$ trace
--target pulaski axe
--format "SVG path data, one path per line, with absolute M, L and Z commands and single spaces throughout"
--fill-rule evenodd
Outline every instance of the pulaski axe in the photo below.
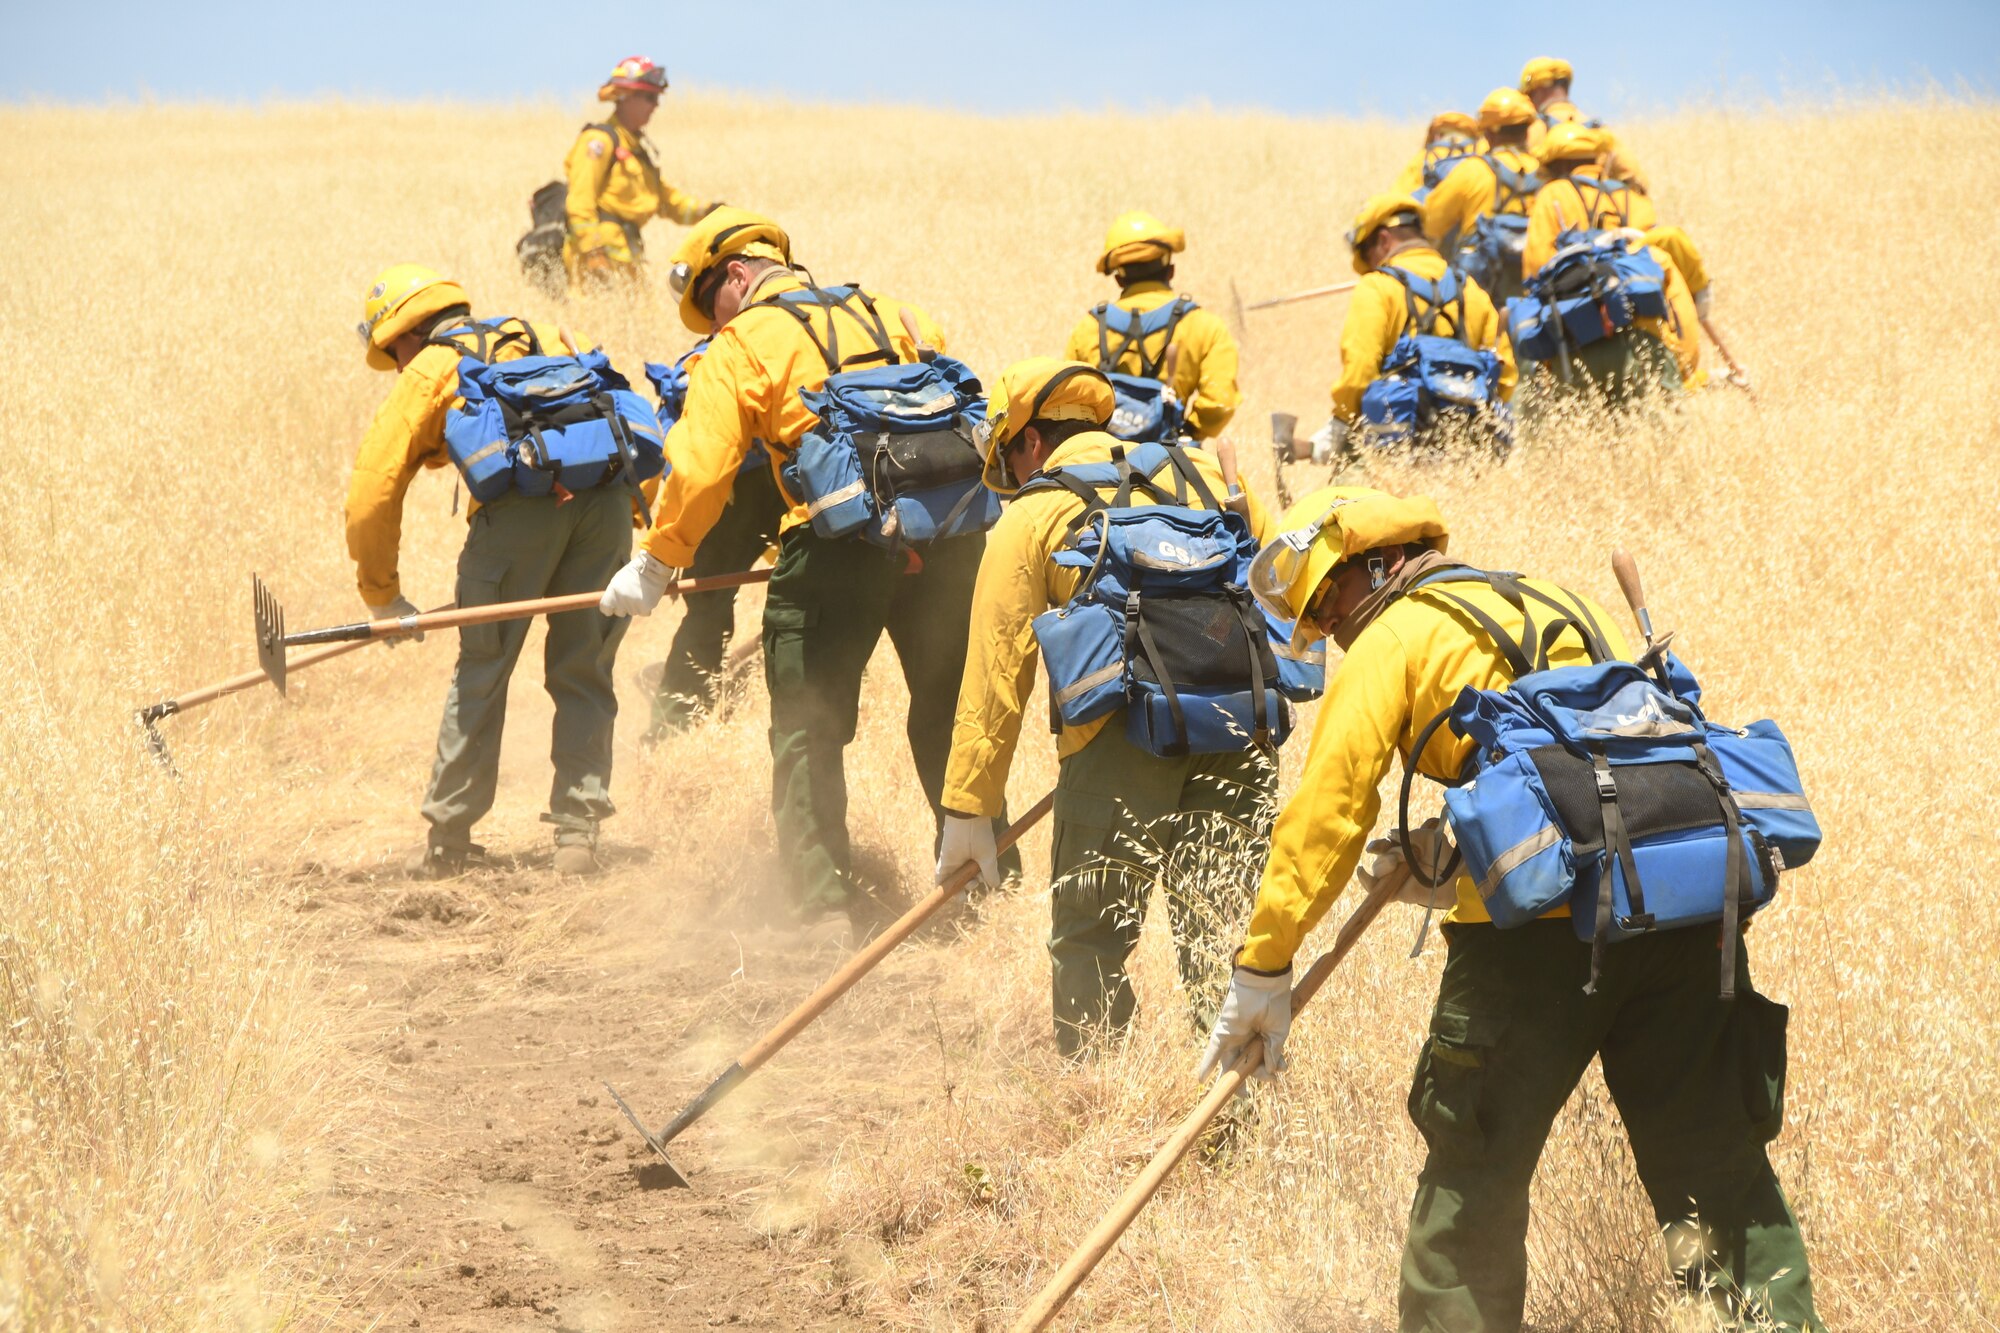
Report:
M 603 1086 L 642 1137 L 665 1165 L 670 1186 L 687 1188 L 690 1183 L 669 1157 L 665 1146 L 712 1109 L 820 1015 L 975 877 L 977 867 L 969 861 L 856 953 L 823 984 L 737 1058 L 657 1134 L 648 1128 L 617 1090 L 605 1081 Z M 1011 847 L 1052 809 L 1054 791 L 1049 792 L 995 839 L 997 851 Z

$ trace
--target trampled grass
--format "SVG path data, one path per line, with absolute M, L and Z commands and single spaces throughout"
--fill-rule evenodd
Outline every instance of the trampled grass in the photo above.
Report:
M 303 710 L 253 696 L 175 723 L 186 779 L 166 785 L 134 740 L 135 704 L 247 665 L 246 573 L 273 579 L 298 624 L 345 621 L 358 612 L 339 517 L 347 466 L 388 379 L 363 369 L 352 331 L 364 285 L 381 265 L 409 258 L 459 275 L 483 311 L 547 312 L 513 265 L 528 192 L 553 172 L 579 118 L 555 109 L 323 105 L 267 108 L 5 109 L 0 310 L 13 339 L 0 419 L 17 478 L 0 531 L 0 675 L 12 688 L 0 761 L 0 1325 L 214 1328 L 366 1311 L 339 1276 L 340 1220 L 316 1163 L 358 1142 L 370 1092 L 337 1058 L 337 1014 L 262 870 L 373 856 L 374 829 L 414 819 L 443 673 L 376 650 L 298 682 Z M 1991 230 L 2000 112 L 1940 101 L 1686 114 L 1623 128 L 1653 176 L 1660 208 L 1708 249 L 1723 314 L 1763 392 L 1706 392 L 1673 413 L 1563 424 L 1495 468 L 1376 468 L 1378 482 L 1435 494 L 1467 559 L 1546 575 L 1615 604 L 1608 552 L 1629 546 L 1720 718 L 1779 717 L 1795 740 L 1828 842 L 1750 936 L 1759 986 L 1794 1008 L 1787 1127 L 1773 1154 L 1806 1229 L 1823 1313 L 1836 1328 L 1993 1328 L 2000 1301 L 2000 1077 L 1993 1059 L 1991 977 L 2000 953 L 1991 768 L 2000 478 Z M 657 127 L 668 170 L 692 188 L 773 213 L 820 279 L 855 279 L 933 310 L 959 354 L 984 371 L 1057 346 L 1078 312 L 1107 293 L 1090 264 L 1109 218 L 1143 205 L 1188 228 L 1180 285 L 1215 307 L 1344 277 L 1347 215 L 1407 158 L 1415 128 L 1221 114 L 1004 119 L 678 98 Z M 1048 1049 L 1044 887 L 1038 879 L 956 940 L 941 996 L 980 1036 L 960 1050 L 913 1032 L 903 1078 L 939 1089 L 881 1151 L 845 1153 L 806 1182 L 783 1244 L 831 1251 L 873 1318 L 902 1327 L 963 1327 L 1018 1306 L 1196 1094 L 1195 1051 L 1158 932 L 1141 949 L 1142 1020 L 1122 1051 L 1070 1073 Z M 1402 1106 L 1440 955 L 1406 959 L 1416 920 L 1391 911 L 1294 1030 L 1291 1073 L 1214 1166 L 1183 1168 L 1077 1299 L 1078 1327 L 1352 1328 L 1390 1319 L 1403 1220 L 1421 1148 Z M 1530 1320 L 1542 1329 L 1652 1328 L 1664 1264 L 1613 1113 L 1594 1074 L 1559 1122 L 1537 1181 Z M 707 777 L 667 763 L 627 764 L 617 789 L 629 826 L 682 872 L 662 894 L 728 893 L 730 834 L 762 840 L 762 724 L 754 707 L 703 736 Z M 1337 301 L 1250 316 L 1236 438 L 1267 496 L 1266 412 L 1318 420 L 1335 367 Z M 856 829 L 919 878 L 929 856 L 890 671 L 880 673 L 854 754 Z M 460 529 L 440 474 L 412 488 L 403 569 L 415 601 L 444 601 Z M 690 344 L 666 302 L 564 310 L 631 372 Z M 1023 806 L 1054 779 L 1052 749 L 1031 724 L 1012 791 Z M 620 677 L 664 646 L 667 622 L 636 630 Z

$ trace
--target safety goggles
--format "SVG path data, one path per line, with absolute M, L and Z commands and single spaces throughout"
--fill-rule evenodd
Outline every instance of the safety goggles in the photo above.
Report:
M 622 90 L 644 93 L 650 93 L 656 97 L 669 86 L 667 72 L 664 67 L 657 66 L 637 75 L 620 75 L 613 82 L 613 86 Z
M 1289 622 L 1305 618 L 1316 608 L 1321 592 L 1315 589 L 1306 608 L 1295 611 L 1287 600 L 1288 592 L 1306 572 L 1311 552 L 1329 526 L 1336 511 L 1355 500 L 1343 498 L 1335 500 L 1313 523 L 1283 533 L 1265 545 L 1253 560 L 1248 577 L 1249 589 L 1261 607 L 1277 620 Z

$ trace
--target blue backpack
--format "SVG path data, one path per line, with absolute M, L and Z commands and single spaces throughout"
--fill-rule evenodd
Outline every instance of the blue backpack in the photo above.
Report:
M 1451 137 L 1427 145 L 1423 154 L 1422 185 L 1411 194 L 1422 203 L 1453 169 L 1469 158 L 1479 155 L 1475 141 L 1463 138 Z
M 1131 442 L 1171 443 L 1184 436 L 1184 410 L 1163 378 L 1175 330 L 1181 320 L 1198 306 L 1191 298 L 1180 296 L 1147 312 L 1130 311 L 1111 302 L 1100 303 L 1089 311 L 1098 324 L 1098 367 L 1112 383 L 1115 399 L 1114 412 L 1106 429 L 1116 437 Z M 1138 373 L 1122 373 L 1118 367 L 1128 351 L 1136 352 L 1139 362 Z M 1148 343 L 1158 339 L 1158 355 L 1148 353 Z
M 1380 377 L 1367 386 L 1360 403 L 1364 440 L 1380 447 L 1408 445 L 1432 434 L 1446 419 L 1481 420 L 1503 443 L 1511 437 L 1511 415 L 1499 397 L 1500 360 L 1495 352 L 1472 348 L 1462 340 L 1466 322 L 1464 279 L 1452 270 L 1433 281 L 1390 265 L 1378 271 L 1403 284 L 1408 319 L 1405 331 L 1383 359 Z M 1453 305 L 1450 337 L 1434 333 L 1441 315 Z
M 1400 805 L 1404 830 L 1418 757 L 1442 724 L 1475 743 L 1464 770 L 1447 787 L 1444 812 L 1457 849 L 1436 883 L 1448 883 L 1461 857 L 1496 928 L 1515 928 L 1567 903 L 1579 938 L 1593 943 L 1592 988 L 1607 945 L 1658 931 L 1721 923 L 1723 999 L 1733 997 L 1735 940 L 1740 922 L 1773 899 L 1780 871 L 1807 863 L 1821 841 L 1791 749 L 1775 722 L 1759 721 L 1739 730 L 1707 721 L 1699 706 L 1700 686 L 1679 659 L 1659 653 L 1651 675 L 1642 664 L 1613 660 L 1588 607 L 1569 594 L 1570 606 L 1521 582 L 1518 575 L 1455 567 L 1426 576 L 1406 595 L 1436 597 L 1473 622 L 1504 656 L 1515 678 L 1504 690 L 1466 689 L 1419 733 L 1405 768 Z M 1473 603 L 1448 591 L 1451 582 L 1484 581 L 1522 611 L 1524 621 L 1518 641 Z M 1548 649 L 1565 632 L 1580 637 L 1593 662 L 1551 669 Z M 1549 615 L 1538 628 L 1536 609 Z
M 671 365 L 660 363 L 645 363 L 645 373 L 660 401 L 658 416 L 663 436 L 670 434 L 684 412 L 692 363 L 707 350 L 711 339 L 704 338 Z M 769 454 L 762 440 L 754 440 L 738 469 L 739 474 L 769 466 Z
M 575 493 L 620 478 L 640 497 L 639 483 L 664 473 L 663 433 L 653 411 L 597 349 L 576 355 L 545 355 L 533 330 L 525 321 L 512 318 L 481 322 L 468 319 L 433 332 L 428 342 L 459 352 L 458 381 L 462 404 L 448 412 L 444 429 L 446 449 L 474 499 L 487 504 L 512 490 L 528 496 Z M 524 342 L 529 354 L 503 362 L 490 359 L 501 346 Z
M 1544 267 L 1524 284 L 1524 295 L 1508 303 L 1509 328 L 1518 356 L 1524 360 L 1559 362 L 1567 380 L 1569 355 L 1575 350 L 1631 330 L 1641 317 L 1673 318 L 1665 270 L 1645 248 L 1632 249 L 1623 237 L 1613 232 L 1569 230 L 1561 234 L 1558 251 Z
M 1475 220 L 1472 235 L 1463 238 L 1458 267 L 1500 304 L 1520 291 L 1528 221 L 1525 212 L 1507 210 L 1532 198 L 1541 187 L 1542 181 L 1536 173 L 1518 171 L 1490 153 L 1481 155 L 1496 176 L 1491 210 Z
M 988 530 L 1000 515 L 1000 497 L 982 483 L 983 458 L 974 441 L 974 424 L 984 416 L 983 389 L 973 371 L 963 363 L 923 348 L 920 360 L 902 364 L 872 299 L 853 285 L 785 291 L 754 304 L 780 310 L 798 320 L 825 361 L 829 376 L 818 389 L 801 389 L 800 398 L 816 418 L 781 469 L 786 488 L 806 505 L 814 532 L 828 539 L 854 535 L 889 550 Z M 843 358 L 833 311 L 845 309 L 870 336 L 871 347 Z M 810 311 L 825 312 L 826 339 L 818 335 Z
M 1074 596 L 1064 607 L 1037 615 L 1032 627 L 1049 672 L 1052 729 L 1080 725 L 1123 708 L 1128 739 L 1150 754 L 1168 757 L 1281 745 L 1293 725 L 1288 700 L 1313 698 L 1323 689 L 1323 662 L 1277 656 L 1275 642 L 1289 642 L 1290 627 L 1272 624 L 1247 591 L 1248 570 L 1258 548 L 1246 519 L 1222 506 L 1180 446 L 1146 443 L 1103 464 L 1077 464 L 1039 473 L 1018 494 L 1064 488 L 1085 502 L 1055 563 L 1083 572 Z M 1158 503 L 1132 506 L 1133 492 L 1144 491 Z

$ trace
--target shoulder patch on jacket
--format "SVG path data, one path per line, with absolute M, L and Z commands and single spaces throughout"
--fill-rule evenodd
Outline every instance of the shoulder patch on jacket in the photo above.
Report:
M 603 157 L 606 147 L 606 140 L 600 136 L 592 135 L 587 139 L 586 150 L 589 155 L 595 157 Z

